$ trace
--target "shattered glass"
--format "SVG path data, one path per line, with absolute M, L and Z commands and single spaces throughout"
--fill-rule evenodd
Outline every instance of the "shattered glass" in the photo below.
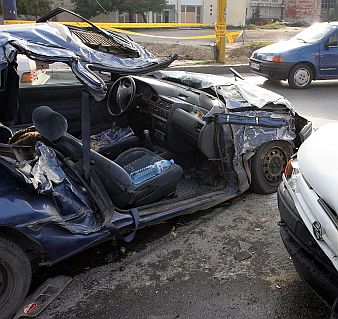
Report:
M 48 192 L 53 190 L 53 184 L 60 184 L 66 177 L 64 172 L 59 165 L 54 151 L 46 146 L 42 143 L 38 142 L 36 148 L 38 155 L 38 159 L 35 163 L 31 171 L 31 181 L 35 189 L 42 193 Z

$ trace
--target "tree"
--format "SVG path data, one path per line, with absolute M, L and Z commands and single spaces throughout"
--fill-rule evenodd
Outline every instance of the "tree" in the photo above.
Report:
M 34 16 L 36 17 L 41 16 L 45 14 L 49 11 L 51 10 L 51 5 L 50 0 L 17 0 L 17 10 L 19 15 L 23 15 Z
M 71 0 L 75 7 L 74 11 L 84 17 L 88 19 L 106 11 L 111 11 L 113 7 L 113 1 L 111 0 L 97 0 L 99 1 L 93 0 Z
M 134 22 L 134 15 L 139 13 L 142 17 L 144 22 L 147 22 L 146 13 L 150 11 L 155 12 L 159 12 L 163 11 L 163 10 L 167 4 L 167 0 L 116 0 L 112 1 L 114 2 L 113 6 L 115 10 L 119 10 L 119 12 L 125 12 L 129 14 L 129 22 Z
M 129 14 L 129 21 L 134 23 L 134 15 L 138 14 L 142 15 L 144 22 L 147 22 L 146 13 L 150 11 L 155 12 L 160 12 L 164 9 L 167 4 L 167 0 L 71 0 L 75 5 L 75 11 L 79 14 L 86 18 L 90 18 L 99 14 L 106 11 L 117 11 L 117 10 L 121 13 L 125 12 Z

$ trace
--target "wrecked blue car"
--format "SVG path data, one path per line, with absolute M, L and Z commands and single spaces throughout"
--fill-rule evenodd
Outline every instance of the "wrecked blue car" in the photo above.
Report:
M 133 41 L 119 34 L 100 29 L 81 17 L 87 26 L 62 25 L 48 20 L 67 10 L 59 8 L 32 24 L 0 26 L 0 193 L 0 308 L 3 319 L 11 317 L 24 299 L 30 286 L 32 270 L 38 266 L 54 264 L 97 244 L 115 238 L 131 242 L 138 229 L 165 221 L 171 218 L 209 208 L 238 196 L 250 188 L 254 191 L 265 194 L 277 191 L 286 162 L 311 132 L 311 123 L 294 112 L 289 102 L 281 96 L 250 84 L 234 71 L 234 80 L 218 76 L 159 70 L 168 66 L 176 57 L 160 60 Z M 22 56 L 29 57 L 30 70 L 22 70 L 19 61 Z

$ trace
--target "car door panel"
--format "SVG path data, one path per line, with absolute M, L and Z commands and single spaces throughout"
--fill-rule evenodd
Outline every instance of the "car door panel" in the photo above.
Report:
M 333 33 L 332 33 L 321 42 L 320 47 L 320 57 L 319 61 L 320 65 L 320 76 L 325 78 L 336 77 L 338 76 L 338 41 L 337 43 L 338 37 L 338 31 L 336 30 L 335 29 Z M 335 45 L 327 46 L 328 43 L 335 43 Z
M 24 124 L 31 123 L 32 113 L 35 108 L 39 106 L 45 105 L 62 114 L 67 118 L 69 125 L 69 133 L 75 132 L 74 133 L 80 132 L 80 118 L 81 96 L 82 85 L 74 85 L 72 86 L 59 86 L 33 87 L 35 86 L 22 88 L 21 87 L 19 95 L 19 101 L 18 124 Z

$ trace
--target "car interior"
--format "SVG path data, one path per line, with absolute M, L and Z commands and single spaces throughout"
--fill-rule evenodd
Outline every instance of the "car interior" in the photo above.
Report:
M 212 109 L 215 103 L 215 98 L 208 94 L 179 84 L 157 79 L 151 75 L 143 76 L 128 76 L 120 77 L 113 75 L 102 74 L 108 88 L 108 94 L 103 101 L 93 101 L 90 105 L 90 135 L 96 136 L 112 129 L 121 132 L 128 130 L 131 134 L 95 150 L 91 149 L 91 157 L 95 163 L 93 169 L 99 177 L 113 203 L 120 208 L 136 207 L 153 203 L 163 199 L 184 199 L 224 188 L 225 184 L 222 176 L 220 164 L 220 148 L 215 137 L 215 126 L 204 121 L 203 116 Z M 81 127 L 81 99 L 83 87 L 79 81 L 71 84 L 54 83 L 34 86 L 19 86 L 20 80 L 16 71 L 16 65 L 12 64 L 6 70 L 2 70 L 1 77 L 6 80 L 1 82 L 0 97 L 1 113 L 0 142 L 0 154 L 20 160 L 31 159 L 34 155 L 34 139 L 24 143 L 9 139 L 12 134 L 35 125 L 35 129 L 46 143 L 64 156 L 72 158 L 76 162 L 82 161 Z M 138 185 L 133 185 L 129 174 L 163 159 L 174 160 L 175 164 L 160 174 Z M 50 136 L 50 131 L 54 131 L 54 136 Z

